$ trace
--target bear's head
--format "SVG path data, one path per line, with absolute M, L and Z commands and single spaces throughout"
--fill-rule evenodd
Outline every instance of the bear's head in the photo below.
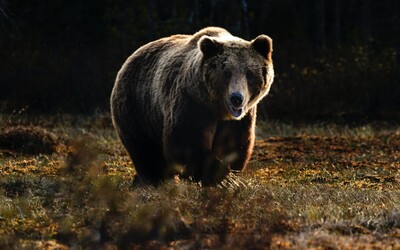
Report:
M 247 112 L 251 109 L 268 93 L 274 77 L 274 71 L 271 57 L 272 49 L 272 39 L 265 35 L 261 35 L 251 41 L 247 41 L 231 35 L 222 36 L 210 36 L 204 35 L 198 41 L 197 45 L 201 55 L 201 74 L 203 82 L 211 99 L 209 104 L 217 113 L 221 120 L 239 120 L 245 116 Z

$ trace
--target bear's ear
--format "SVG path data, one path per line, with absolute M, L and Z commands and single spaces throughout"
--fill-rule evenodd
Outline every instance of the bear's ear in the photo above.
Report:
M 201 37 L 198 43 L 198 45 L 201 51 L 206 58 L 209 58 L 221 52 L 222 50 L 222 44 L 208 36 L 204 36 L 202 37 Z
M 251 41 L 253 48 L 260 54 L 265 58 L 268 60 L 271 60 L 272 50 L 272 39 L 269 37 L 265 35 L 259 35 L 258 37 Z

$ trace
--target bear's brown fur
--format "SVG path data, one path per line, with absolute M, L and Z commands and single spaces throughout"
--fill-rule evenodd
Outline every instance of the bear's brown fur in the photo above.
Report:
M 230 170 L 243 170 L 251 155 L 254 143 L 257 104 L 269 91 L 274 75 L 271 57 L 272 49 L 272 41 L 267 35 L 261 35 L 250 42 L 232 35 L 224 29 L 215 27 L 208 27 L 192 35 L 175 35 L 157 40 L 142 46 L 128 58 L 117 75 L 111 98 L 111 110 L 114 125 L 120 138 L 130 155 L 139 178 L 146 182 L 156 183 L 176 175 L 176 169 L 183 169 L 183 175 L 192 177 L 196 180 L 201 180 L 203 184 L 215 184 L 224 179 Z

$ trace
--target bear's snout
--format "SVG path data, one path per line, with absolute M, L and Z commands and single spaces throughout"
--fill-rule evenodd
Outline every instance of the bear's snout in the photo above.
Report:
M 244 103 L 244 96 L 239 92 L 234 92 L 230 95 L 229 100 L 229 108 L 231 113 L 235 118 L 239 118 L 242 114 L 244 110 L 243 111 Z
M 230 101 L 233 106 L 237 108 L 241 107 L 241 106 L 243 102 L 244 98 L 242 94 L 238 92 L 233 92 L 235 93 L 232 93 L 230 97 Z

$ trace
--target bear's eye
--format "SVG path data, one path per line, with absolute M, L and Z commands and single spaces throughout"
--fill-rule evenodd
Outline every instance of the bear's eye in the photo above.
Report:
M 246 77 L 248 81 L 254 81 L 255 80 L 255 76 L 253 72 L 249 70 L 246 72 Z
M 225 70 L 224 73 L 223 72 L 225 78 L 230 78 L 232 76 L 232 72 L 228 70 Z

